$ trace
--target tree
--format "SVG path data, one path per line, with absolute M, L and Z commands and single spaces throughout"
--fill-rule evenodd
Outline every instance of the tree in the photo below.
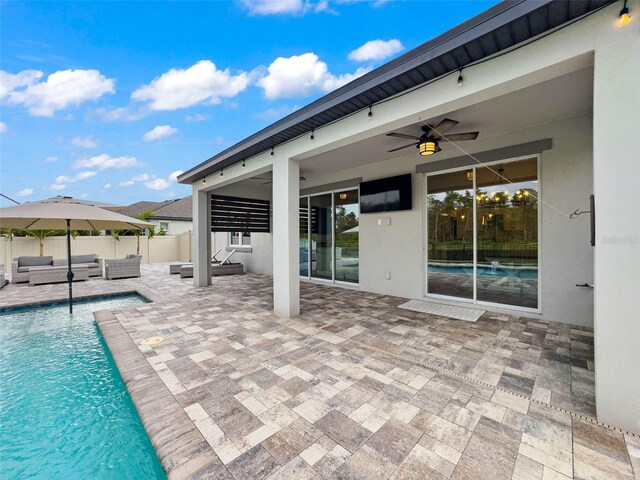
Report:
M 51 236 L 66 236 L 66 231 L 62 230 L 32 230 L 10 229 L 2 229 L 1 235 L 5 237 L 6 240 L 10 241 L 16 236 L 31 236 L 39 240 L 39 255 L 44 257 L 44 238 Z M 71 231 L 72 238 L 76 238 L 78 234 L 76 231 Z
M 153 238 L 155 235 L 155 227 L 150 227 L 144 230 L 137 229 L 135 230 L 112 230 L 112 235 L 115 240 L 119 241 L 120 236 L 127 235 L 135 235 L 137 240 L 137 244 L 136 253 L 138 256 L 140 253 L 140 237 L 144 231 L 149 238 Z M 148 218 L 155 216 L 155 212 L 148 210 L 137 216 L 132 217 L 146 222 Z

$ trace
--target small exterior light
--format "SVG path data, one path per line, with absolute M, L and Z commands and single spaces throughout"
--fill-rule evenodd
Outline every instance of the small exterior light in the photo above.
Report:
M 429 156 L 434 154 L 438 145 L 436 141 L 432 140 L 426 140 L 418 145 L 419 151 L 421 156 Z
M 242 168 L 245 168 L 245 160 L 243 160 L 242 163 Z
M 221 177 L 225 176 L 223 174 L 223 170 L 221 169 L 220 173 L 220 177 Z
M 339 197 L 341 200 L 346 200 L 347 198 L 347 193 L 341 193 L 340 192 Z
M 459 70 L 459 75 L 457 81 L 458 86 L 460 87 L 464 84 L 463 83 L 462 69 Z
M 623 7 L 620 12 L 619 15 L 619 20 L 618 22 L 620 26 L 624 26 L 628 24 L 630 22 L 631 18 L 628 7 L 627 6 L 627 0 L 625 0 L 624 3 Z
M 473 171 L 469 171 L 467 172 L 466 173 L 466 177 L 467 181 L 473 182 Z

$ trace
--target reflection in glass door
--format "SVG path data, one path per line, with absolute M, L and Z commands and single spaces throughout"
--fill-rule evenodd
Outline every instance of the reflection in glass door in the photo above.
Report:
M 333 247 L 332 197 L 329 192 L 329 194 L 310 196 L 311 224 L 311 238 L 310 251 L 311 277 L 329 280 L 333 279 L 332 271 L 333 261 L 333 257 L 332 253 Z
M 335 217 L 335 249 L 334 253 L 335 263 L 335 280 L 356 283 L 359 281 L 359 214 L 358 189 L 334 193 Z
M 466 170 L 427 177 L 428 244 L 427 257 L 427 293 L 470 299 L 474 299 L 473 229 L 473 170 Z
M 309 273 L 309 218 L 308 197 L 301 197 L 299 201 L 299 238 L 300 260 L 300 275 L 303 276 L 308 277 Z
M 538 260 L 538 206 L 537 157 L 494 165 L 473 167 L 464 170 L 427 176 L 427 293 L 484 302 L 537 309 L 539 281 Z
M 538 200 L 537 165 L 536 158 L 476 169 L 477 233 L 477 300 L 512 305 L 534 309 L 538 307 Z

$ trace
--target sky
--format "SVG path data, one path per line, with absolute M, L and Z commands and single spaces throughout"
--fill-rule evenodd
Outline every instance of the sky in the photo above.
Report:
M 143 200 L 159 201 L 191 195 L 191 187 L 176 183 L 176 176 L 320 97 L 491 7 L 497 1 L 287 0 L 101 2 L 20 2 L 1 0 L 0 5 L 0 192 L 22 203 L 61 195 L 123 205 Z M 2 208 L 14 204 L 0 197 Z

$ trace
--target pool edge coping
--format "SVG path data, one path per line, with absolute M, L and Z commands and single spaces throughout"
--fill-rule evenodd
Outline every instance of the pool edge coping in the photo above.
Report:
M 216 456 L 207 441 L 156 372 L 112 311 L 94 311 L 94 318 L 112 356 L 138 414 L 167 478 L 183 478 L 198 470 L 203 453 Z

